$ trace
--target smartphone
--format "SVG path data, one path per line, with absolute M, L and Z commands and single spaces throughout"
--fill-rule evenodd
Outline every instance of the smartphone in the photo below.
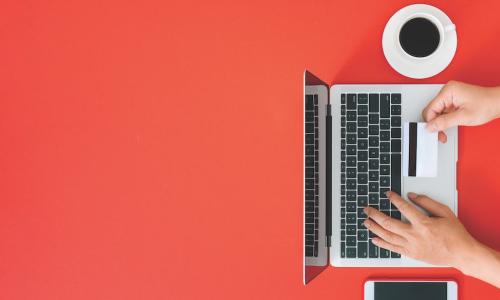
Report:
M 429 300 L 457 300 L 458 298 L 457 284 L 455 281 L 433 280 L 420 280 L 416 281 L 408 280 L 399 280 L 395 281 L 391 280 L 369 280 L 365 282 L 364 289 L 364 300 L 420 300 L 424 299 Z

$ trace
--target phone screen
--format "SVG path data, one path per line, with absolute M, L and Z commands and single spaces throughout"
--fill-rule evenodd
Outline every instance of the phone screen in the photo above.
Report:
M 447 282 L 374 282 L 374 300 L 420 300 L 424 299 L 429 300 L 447 300 Z

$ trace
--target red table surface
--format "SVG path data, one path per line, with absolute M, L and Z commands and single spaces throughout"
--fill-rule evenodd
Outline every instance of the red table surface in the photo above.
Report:
M 411 1 L 214 1 L 57 1 L 3 1 L 0 6 L 0 299 L 362 299 L 362 284 L 369 277 L 452 278 L 458 281 L 460 299 L 500 299 L 500 290 L 450 269 L 329 268 L 308 286 L 302 286 L 302 73 L 306 67 L 328 83 L 442 83 L 454 79 L 485 85 L 500 85 L 499 2 L 470 1 L 432 1 L 456 22 L 459 48 L 451 65 L 436 77 L 418 81 L 399 76 L 387 63 L 381 49 L 381 33 L 390 15 Z M 500 250 L 500 161 L 499 120 L 481 127 L 460 128 L 458 180 L 460 218 L 475 237 Z

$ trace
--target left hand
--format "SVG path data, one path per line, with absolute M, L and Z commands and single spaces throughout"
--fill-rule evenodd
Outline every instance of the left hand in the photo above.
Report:
M 427 216 L 394 192 L 387 192 L 388 198 L 408 220 L 411 223 L 406 223 L 388 216 L 374 208 L 368 207 L 364 209 L 368 217 L 364 225 L 377 236 L 372 240 L 375 245 L 403 255 L 435 265 L 445 265 L 462 269 L 472 255 L 478 243 L 466 230 L 459 220 L 448 207 L 425 196 L 409 193 L 408 198 L 413 202 L 429 212 L 432 216 Z

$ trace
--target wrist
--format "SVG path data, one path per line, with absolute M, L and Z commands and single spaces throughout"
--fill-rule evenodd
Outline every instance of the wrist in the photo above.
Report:
M 500 117 L 500 87 L 493 87 L 489 88 L 486 89 L 488 89 L 486 98 L 487 100 L 489 109 L 492 114 L 492 116 L 491 120 L 495 119 Z
M 494 255 L 491 253 L 491 249 L 480 243 L 474 240 L 467 249 L 464 250 L 458 259 L 455 268 L 456 268 L 466 275 L 477 277 L 482 268 L 491 263 L 491 257 Z

